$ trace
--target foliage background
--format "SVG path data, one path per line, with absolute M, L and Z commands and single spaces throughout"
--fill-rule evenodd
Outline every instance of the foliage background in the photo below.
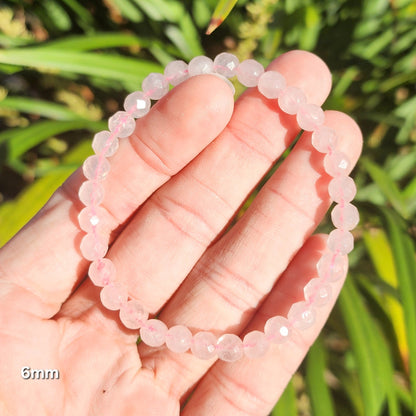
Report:
M 149 72 L 158 71 L 173 58 L 188 60 L 199 54 L 214 56 L 220 51 L 231 50 L 242 59 L 252 56 L 265 64 L 284 51 L 297 48 L 313 51 L 325 60 L 333 72 L 334 88 L 325 106 L 352 114 L 362 128 L 365 143 L 362 157 L 354 173 L 359 189 L 357 200 L 362 219 L 356 232 L 356 248 L 352 254 L 350 275 L 328 324 L 273 411 L 272 415 L 416 415 L 416 262 L 415 258 L 416 164 L 416 1 L 409 0 L 240 0 L 222 25 L 210 36 L 204 35 L 218 0 L 43 0 L 5 0 L 0 6 L 0 245 L 4 244 L 37 211 L 60 184 L 90 153 L 90 141 L 94 132 L 106 128 L 103 120 L 116 110 L 126 94 L 137 88 Z

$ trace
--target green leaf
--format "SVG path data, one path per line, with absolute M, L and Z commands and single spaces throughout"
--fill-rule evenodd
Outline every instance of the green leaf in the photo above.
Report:
M 138 23 L 142 21 L 143 19 L 143 15 L 137 7 L 128 0 L 113 0 L 113 2 L 123 17 L 128 19 L 133 22 Z
M 49 18 L 54 23 L 55 27 L 63 31 L 67 31 L 71 28 L 72 24 L 71 20 L 66 11 L 59 3 L 52 0 L 43 0 L 42 5 L 47 13 Z
M 297 413 L 296 392 L 292 380 L 287 386 L 281 397 L 271 413 L 271 416 L 297 416 L 298 412 Z
M 211 34 L 226 18 L 237 3 L 237 0 L 219 0 L 217 5 L 214 11 L 209 25 L 206 31 L 207 35 Z

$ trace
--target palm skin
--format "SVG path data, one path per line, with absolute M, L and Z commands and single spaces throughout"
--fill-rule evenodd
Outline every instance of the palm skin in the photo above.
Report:
M 294 117 L 282 114 L 276 104 L 261 98 L 257 91 L 248 91 L 234 104 L 230 89 L 221 79 L 207 75 L 193 78 L 178 86 L 156 105 L 146 117 L 138 121 L 135 134 L 123 142 L 119 151 L 111 160 L 112 170 L 105 182 L 107 221 L 111 229 L 111 248 L 108 255 L 115 263 L 119 279 L 128 285 L 130 295 L 139 300 L 150 313 L 158 313 L 166 325 L 185 324 L 194 332 L 208 330 L 218 334 L 233 332 L 241 335 L 253 329 L 261 329 L 268 317 L 285 314 L 292 303 L 303 298 L 302 289 L 310 278 L 325 245 L 325 236 L 310 236 L 330 204 L 326 190 L 329 179 L 323 172 L 322 157 L 312 149 L 307 135 L 300 139 L 291 154 L 268 181 L 244 215 L 230 231 L 224 232 L 246 197 L 296 136 L 299 130 Z M 1 352 L 0 375 L 0 415 L 213 415 L 267 415 L 322 327 L 334 302 L 319 310 L 316 325 L 281 346 L 272 345 L 264 358 L 229 363 L 199 360 L 188 353 L 174 354 L 165 349 L 136 346 L 137 332 L 126 330 L 120 323 L 116 313 L 104 309 L 100 303 L 98 288 L 85 278 L 89 266 L 78 251 L 82 234 L 77 223 L 77 216 L 82 207 L 76 195 L 83 178 L 78 170 L 67 180 L 35 218 L 0 251 Z M 330 90 L 330 73 L 322 61 L 310 53 L 294 51 L 278 57 L 270 67 L 283 73 L 289 84 L 301 87 L 311 103 L 322 104 Z M 337 112 L 326 112 L 326 124 L 335 127 L 342 141 L 341 147 L 355 164 L 361 149 L 361 136 L 358 127 L 348 116 Z M 36 369 L 59 369 L 60 380 L 22 379 L 21 369 L 26 366 Z M 335 296 L 342 287 L 340 282 L 334 286 Z

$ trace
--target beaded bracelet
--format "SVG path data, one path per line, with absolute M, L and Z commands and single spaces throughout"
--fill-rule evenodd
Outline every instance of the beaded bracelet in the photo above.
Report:
M 79 188 L 79 198 L 86 207 L 79 214 L 79 225 L 86 233 L 79 247 L 83 257 L 92 262 L 89 268 L 89 277 L 96 286 L 102 287 L 100 294 L 102 304 L 109 310 L 119 310 L 120 321 L 129 329 L 140 329 L 140 340 L 151 347 L 159 347 L 165 344 L 172 352 L 183 353 L 190 349 L 195 356 L 201 359 L 210 359 L 216 357 L 225 361 L 236 361 L 244 356 L 252 358 L 263 356 L 271 343 L 280 344 L 288 340 L 294 330 L 304 330 L 312 326 L 315 320 L 316 308 L 324 305 L 331 300 L 331 283 L 345 277 L 348 269 L 348 254 L 353 248 L 353 237 L 350 231 L 359 223 L 358 209 L 350 203 L 356 193 L 355 181 L 347 175 L 351 164 L 347 156 L 337 148 L 337 136 L 334 130 L 324 125 L 324 111 L 318 106 L 307 102 L 304 93 L 296 87 L 287 85 L 284 77 L 276 71 L 265 71 L 261 64 L 251 58 L 241 62 L 232 54 L 222 52 L 213 60 L 204 56 L 195 57 L 187 64 L 182 61 L 173 61 L 166 66 L 163 74 L 151 73 L 142 82 L 142 91 L 132 92 L 124 101 L 124 111 L 118 111 L 109 120 L 109 131 L 101 131 L 95 135 L 92 144 L 95 155 L 88 157 L 83 164 L 83 171 L 87 180 Z M 304 300 L 293 304 L 286 317 L 276 316 L 267 320 L 263 332 L 255 330 L 246 334 L 243 340 L 234 334 L 225 334 L 217 338 L 213 333 L 204 331 L 193 334 L 186 326 L 178 325 L 169 328 L 159 319 L 149 319 L 149 314 L 138 301 L 129 297 L 128 288 L 116 279 L 116 271 L 113 262 L 105 257 L 109 246 L 103 237 L 105 210 L 100 206 L 104 196 L 102 182 L 110 171 L 109 157 L 114 155 L 119 145 L 119 139 L 129 137 L 135 130 L 135 119 L 146 116 L 151 107 L 151 100 L 158 100 L 168 93 L 170 84 L 176 86 L 190 77 L 202 74 L 214 74 L 223 78 L 233 88 L 229 78 L 236 76 L 241 84 L 247 87 L 256 87 L 266 99 L 277 100 L 280 108 L 285 113 L 296 116 L 299 127 L 303 130 L 312 132 L 311 138 L 313 147 L 319 152 L 324 153 L 324 169 L 332 178 L 328 187 L 329 196 L 336 204 L 330 215 L 335 228 L 328 236 L 326 250 L 317 264 L 317 274 L 304 288 Z

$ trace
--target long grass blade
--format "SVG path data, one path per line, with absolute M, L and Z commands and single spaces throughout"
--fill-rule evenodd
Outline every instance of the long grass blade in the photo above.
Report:
M 206 34 L 209 35 L 224 21 L 236 4 L 238 0 L 220 0 L 217 5 L 215 9 L 210 22 L 206 31 Z
M 294 386 L 293 379 L 287 386 L 284 392 L 280 398 L 278 402 L 272 411 L 270 416 L 297 416 L 298 412 L 297 411 L 296 392 Z

